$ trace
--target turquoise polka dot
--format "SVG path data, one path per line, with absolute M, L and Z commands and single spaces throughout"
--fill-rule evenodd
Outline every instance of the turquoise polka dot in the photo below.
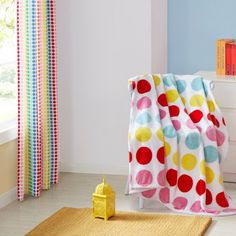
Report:
M 200 145 L 200 137 L 198 133 L 194 132 L 189 134 L 188 134 L 185 141 L 186 146 L 190 149 L 197 149 Z
M 184 92 L 184 91 L 186 88 L 186 82 L 183 80 L 178 80 L 177 82 L 176 80 L 177 88 L 178 92 L 180 93 Z
M 172 85 L 172 81 L 169 77 L 165 77 L 163 80 L 163 83 L 167 86 L 171 86 Z
M 166 126 L 163 130 L 164 136 L 168 138 L 172 138 L 176 137 L 176 132 L 173 126 L 169 125 L 171 126 Z
M 181 133 L 179 131 L 177 134 L 177 143 L 179 144 L 181 140 Z
M 216 161 L 218 158 L 218 153 L 217 149 L 213 146 L 208 146 L 204 147 L 204 153 L 206 162 L 210 163 Z
M 136 119 L 136 122 L 140 124 L 146 124 L 151 122 L 152 120 L 152 118 L 148 112 L 143 112 L 145 113 L 141 113 Z
M 157 122 L 160 123 L 160 115 L 158 114 L 155 119 L 156 119 Z
M 203 89 L 203 84 L 202 79 L 203 78 L 200 77 L 196 78 L 192 81 L 191 86 L 193 90 L 197 91 Z
M 175 85 L 175 83 L 176 83 L 173 75 L 171 74 L 167 74 L 163 76 L 163 83 L 167 86 Z
M 206 82 L 204 81 L 203 80 L 203 85 L 206 96 L 208 96 L 208 86 Z

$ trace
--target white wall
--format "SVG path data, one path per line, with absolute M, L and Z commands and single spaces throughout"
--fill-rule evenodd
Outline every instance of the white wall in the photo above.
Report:
M 155 0 L 156 14 L 162 13 L 164 21 L 152 22 L 151 7 L 154 0 L 57 0 L 57 9 L 58 54 L 59 84 L 59 98 L 61 169 L 67 171 L 94 173 L 103 173 L 124 174 L 128 173 L 127 154 L 127 134 L 129 118 L 129 95 L 127 89 L 127 82 L 128 78 L 137 74 L 151 72 L 164 72 L 166 68 L 166 34 L 165 24 L 166 20 L 166 1 Z M 152 52 L 152 46 L 157 38 L 158 47 L 155 47 L 155 54 L 161 48 L 156 58 Z M 158 8 L 158 1 L 161 6 Z

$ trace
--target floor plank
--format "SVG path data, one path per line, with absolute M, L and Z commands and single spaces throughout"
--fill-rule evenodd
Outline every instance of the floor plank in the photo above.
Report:
M 44 191 L 40 198 L 35 199 L 31 197 L 27 197 L 24 202 L 18 202 L 16 201 L 1 209 L 0 210 L 0 236 L 19 236 L 23 235 L 53 213 L 63 207 L 91 207 L 91 198 L 97 184 L 101 182 L 103 175 L 68 173 L 60 173 L 60 183 L 49 191 Z M 116 210 L 129 210 L 133 211 L 138 210 L 138 201 L 137 197 L 124 195 L 126 180 L 126 176 L 107 175 L 107 180 L 113 187 L 116 194 Z M 236 214 L 235 216 L 215 217 L 211 226 L 206 235 L 211 236 L 235 235 L 236 229 Z M 173 213 L 157 201 L 153 202 L 145 201 L 145 209 L 140 211 L 164 213 Z M 230 195 L 230 196 L 236 200 L 236 184 L 232 183 L 225 183 L 226 190 Z

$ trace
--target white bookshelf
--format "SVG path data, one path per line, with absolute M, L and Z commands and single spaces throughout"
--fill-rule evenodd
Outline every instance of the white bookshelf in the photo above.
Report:
M 206 79 L 213 81 L 214 86 L 213 87 L 213 92 L 216 100 L 224 116 L 229 133 L 230 137 L 230 143 L 228 155 L 226 159 L 223 164 L 224 180 L 231 182 L 236 182 L 236 76 L 218 76 L 215 72 L 207 71 L 200 71 L 196 73 L 196 74 L 201 76 Z

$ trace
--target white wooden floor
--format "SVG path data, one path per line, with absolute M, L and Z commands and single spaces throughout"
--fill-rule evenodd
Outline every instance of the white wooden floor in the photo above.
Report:
M 22 203 L 16 201 L 1 209 L 0 210 L 0 236 L 14 236 L 23 235 L 53 213 L 63 207 L 91 207 L 91 197 L 97 184 L 101 182 L 102 175 L 81 174 L 69 173 L 61 173 L 60 178 L 60 183 L 51 190 L 43 192 L 41 197 L 36 199 L 29 197 Z M 126 182 L 126 176 L 119 176 L 112 175 L 107 176 L 107 180 L 113 187 L 116 193 L 116 208 L 119 210 L 131 210 L 133 211 L 138 210 L 138 199 L 135 197 L 125 196 L 124 193 Z M 236 235 L 236 215 L 234 216 L 217 217 L 213 219 L 213 223 L 206 235 L 209 236 L 232 236 Z M 143 211 L 170 213 L 170 210 L 167 209 L 158 202 L 145 202 L 145 208 Z M 228 193 L 236 200 L 236 184 L 226 183 L 225 185 Z

